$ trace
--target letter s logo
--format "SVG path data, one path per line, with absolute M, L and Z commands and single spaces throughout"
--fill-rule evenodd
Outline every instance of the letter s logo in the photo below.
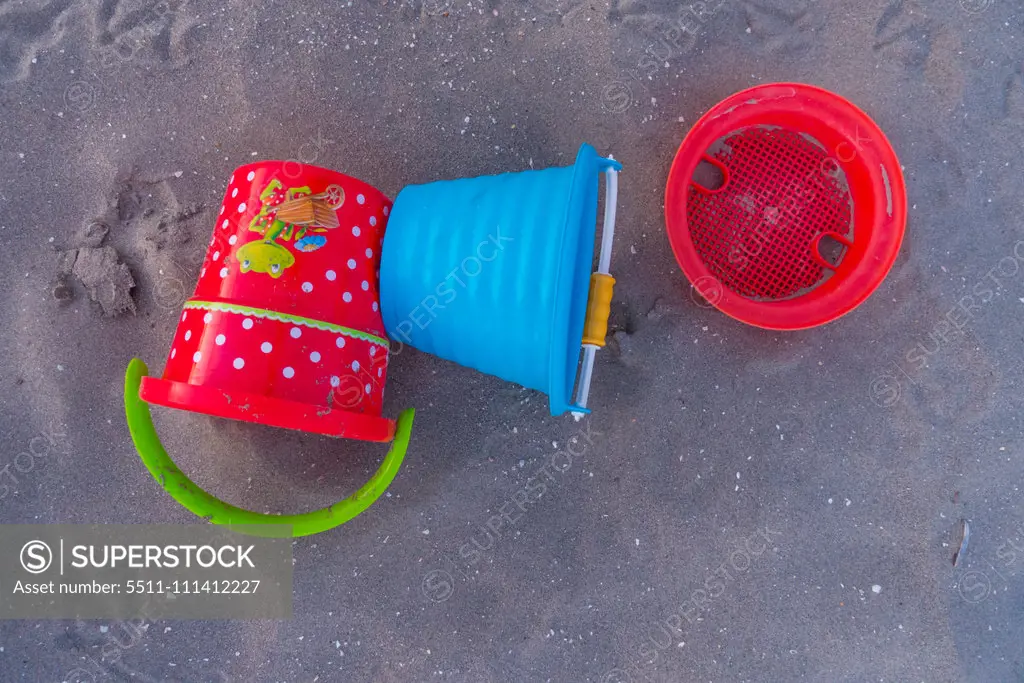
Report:
M 33 540 L 25 544 L 22 549 L 20 555 L 20 560 L 22 565 L 25 570 L 32 574 L 39 574 L 47 570 L 50 566 L 52 562 L 52 551 L 46 543 L 38 540 Z

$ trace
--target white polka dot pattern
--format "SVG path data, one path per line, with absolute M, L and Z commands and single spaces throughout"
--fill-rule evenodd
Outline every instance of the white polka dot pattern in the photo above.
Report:
M 220 214 L 214 221 L 210 244 L 189 309 L 182 312 L 164 371 L 165 379 L 195 383 L 240 395 L 261 396 L 379 416 L 386 377 L 387 347 L 358 335 L 317 327 L 317 319 L 381 337 L 385 334 L 379 311 L 377 282 L 374 278 L 390 206 L 382 196 L 345 178 L 329 182 L 304 166 L 299 179 L 280 173 L 281 162 L 260 162 L 248 165 L 232 176 L 224 193 Z M 258 213 L 283 201 L 287 192 L 305 184 L 318 193 L 335 184 L 341 187 L 347 200 L 337 211 L 343 227 L 337 230 L 297 226 L 268 238 L 269 222 L 253 222 Z M 275 244 L 274 248 L 252 247 L 240 257 L 240 249 L 261 241 Z M 281 186 L 264 193 L 272 179 L 279 178 Z M 210 310 L 198 304 L 216 302 Z M 292 318 L 286 321 L 274 315 L 278 313 Z M 245 311 L 218 307 L 233 305 Z

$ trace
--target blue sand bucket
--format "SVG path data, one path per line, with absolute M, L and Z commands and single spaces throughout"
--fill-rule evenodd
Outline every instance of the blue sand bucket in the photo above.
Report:
M 604 345 L 613 280 L 608 273 L 613 235 L 619 162 L 599 157 L 593 147 L 583 144 L 573 166 L 429 183 L 404 187 L 394 202 L 382 248 L 380 270 L 381 313 L 388 336 L 417 349 L 548 394 L 552 416 L 571 410 L 585 414 L 595 350 Z M 607 191 L 599 273 L 592 274 L 600 172 L 606 173 Z M 570 403 L 579 369 L 580 380 L 574 404 Z

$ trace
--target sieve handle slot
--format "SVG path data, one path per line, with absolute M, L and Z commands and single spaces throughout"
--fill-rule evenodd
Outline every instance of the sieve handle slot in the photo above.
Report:
M 730 173 L 728 168 L 719 160 L 706 154 L 703 154 L 695 167 L 690 179 L 690 184 L 700 192 L 706 195 L 714 195 L 726 189 L 730 182 Z M 696 181 L 695 176 L 700 163 L 706 163 L 716 168 L 722 175 L 722 182 L 720 186 L 715 188 L 709 188 Z
M 814 239 L 811 250 L 812 256 L 820 265 L 831 271 L 836 271 L 841 264 L 842 258 L 839 264 L 833 264 L 823 257 L 820 250 L 822 239 L 829 238 L 841 244 L 848 249 L 853 246 L 853 242 L 841 234 L 834 232 L 823 232 Z

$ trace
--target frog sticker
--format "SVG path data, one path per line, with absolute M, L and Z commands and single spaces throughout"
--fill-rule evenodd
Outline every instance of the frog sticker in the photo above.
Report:
M 235 254 L 242 273 L 254 272 L 267 274 L 274 278 L 279 278 L 285 270 L 295 264 L 295 254 L 281 242 L 291 242 L 299 252 L 314 251 L 327 244 L 327 238 L 323 233 L 340 226 L 336 211 L 343 205 L 345 198 L 344 190 L 338 185 L 330 185 L 325 191 L 315 194 L 306 186 L 285 189 L 279 180 L 272 179 L 260 195 L 262 210 L 250 221 L 249 230 L 262 234 L 262 240 L 247 243 L 239 248 Z
M 245 244 L 237 250 L 236 257 L 240 264 L 240 269 L 243 274 L 251 271 L 268 274 L 274 278 L 279 278 L 285 269 L 293 265 L 295 261 L 295 257 L 287 248 L 272 241 L 256 241 Z

